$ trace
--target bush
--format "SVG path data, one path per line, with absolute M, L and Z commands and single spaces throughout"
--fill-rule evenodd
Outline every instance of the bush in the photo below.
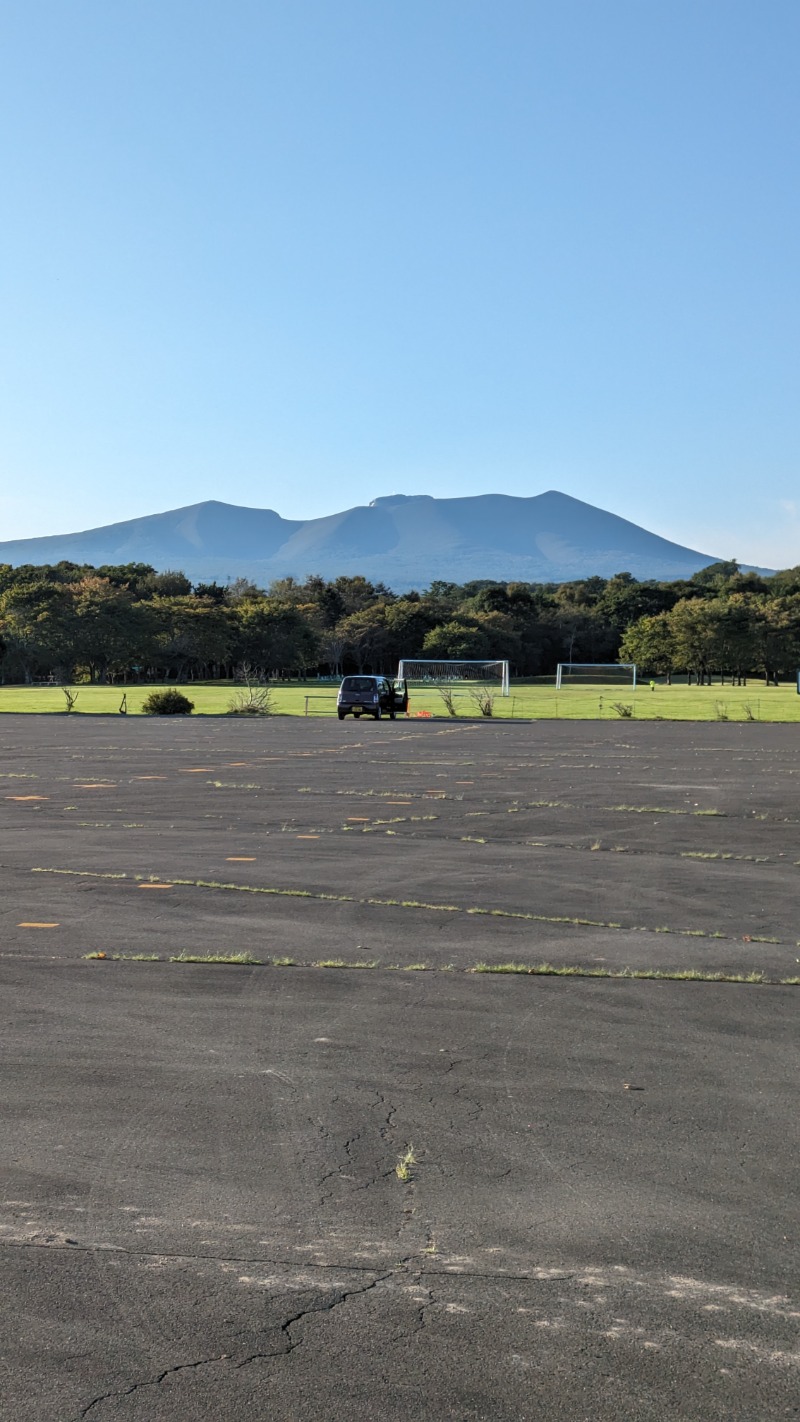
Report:
M 484 689 L 470 692 L 471 698 L 483 717 L 493 717 L 494 695 L 491 691 Z
M 449 717 L 458 717 L 458 710 L 455 703 L 454 693 L 450 688 L 441 687 L 439 693 Z
M 151 692 L 143 703 L 142 710 L 145 715 L 177 715 L 190 714 L 194 708 L 194 704 L 181 692 L 176 689 L 167 689 L 165 690 Z
M 273 695 L 271 688 L 248 685 L 246 689 L 236 693 L 229 703 L 227 714 L 239 716 L 268 716 L 274 714 Z

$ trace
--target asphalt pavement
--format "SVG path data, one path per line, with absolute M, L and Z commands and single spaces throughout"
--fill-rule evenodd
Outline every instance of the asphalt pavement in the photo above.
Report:
M 16 1421 L 201 1422 L 212 1419 L 501 1419 L 747 1421 L 800 1416 L 797 1164 L 798 994 L 796 903 L 796 728 L 751 726 L 362 724 L 7 717 L 0 720 L 3 1199 L 0 1216 L 5 1351 L 2 1414 Z M 476 964 L 512 964 L 589 970 L 763 974 L 760 983 L 474 973 Z M 203 953 L 257 957 L 253 966 L 169 961 Z

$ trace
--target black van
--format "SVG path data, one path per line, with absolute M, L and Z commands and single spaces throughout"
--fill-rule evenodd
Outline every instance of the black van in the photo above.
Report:
M 357 719 L 364 715 L 370 715 L 379 721 L 385 713 L 394 721 L 398 712 L 405 713 L 408 708 L 408 691 L 406 680 L 391 680 L 385 676 L 363 675 L 354 675 L 343 678 L 337 698 L 337 714 L 341 721 L 350 713 Z

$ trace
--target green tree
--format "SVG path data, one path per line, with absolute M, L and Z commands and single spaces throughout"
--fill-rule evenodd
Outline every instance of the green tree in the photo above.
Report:
M 634 662 L 643 674 L 665 676 L 669 685 L 676 666 L 676 656 L 675 641 L 668 613 L 661 613 L 651 616 L 644 616 L 627 628 L 622 639 L 619 655 L 621 661 Z
M 65 585 L 50 581 L 31 581 L 13 585 L 0 596 L 0 634 L 5 649 L 3 667 L 4 679 L 21 679 L 26 682 L 57 672 L 67 678 L 72 673 L 75 620 L 72 596 Z
M 316 660 L 318 643 L 313 629 L 297 607 L 290 603 L 271 596 L 241 601 L 234 610 L 236 660 L 256 667 L 264 674 L 302 671 Z
M 545 619 L 552 631 L 552 642 L 557 650 L 556 660 L 580 663 L 609 663 L 616 660 L 619 646 L 619 633 L 593 608 L 583 609 L 563 607 L 555 610 Z
M 736 593 L 706 603 L 716 618 L 715 657 L 716 666 L 723 678 L 727 674 L 731 675 L 731 680 L 742 684 L 748 673 L 758 665 L 759 649 L 762 644 L 761 630 L 764 614 L 763 600 L 746 593 Z
M 793 675 L 800 666 L 800 593 L 765 600 L 755 631 L 756 648 L 754 665 L 763 673 L 766 685 L 778 683 L 778 674 L 782 671 Z
M 644 616 L 652 616 L 668 610 L 677 599 L 670 593 L 669 586 L 652 582 L 638 582 L 628 572 L 616 575 L 608 580 L 603 593 L 596 604 L 597 613 L 621 634 L 630 626 Z
M 69 587 L 72 598 L 73 620 L 71 626 L 70 661 L 88 668 L 90 681 L 106 681 L 110 672 L 125 669 L 142 650 L 146 623 L 141 604 L 135 602 L 127 586 L 115 586 L 107 578 L 87 577 Z
M 700 599 L 686 599 L 678 602 L 668 614 L 670 627 L 674 641 L 676 666 L 684 668 L 692 679 L 694 675 L 700 685 L 711 681 L 711 671 L 717 659 L 718 647 L 717 637 L 719 610 L 710 603 Z
M 385 607 L 385 621 L 387 640 L 387 655 L 393 670 L 402 658 L 421 657 L 425 637 L 434 625 L 436 620 L 428 606 L 419 597 L 413 598 L 407 597 L 398 600 Z
M 141 579 L 136 586 L 140 596 L 148 598 L 160 597 L 165 598 L 172 598 L 185 597 L 191 595 L 192 589 L 191 582 L 182 572 L 174 570 L 166 570 L 162 572 L 157 572 Z
M 359 672 L 382 669 L 386 659 L 389 641 L 386 620 L 386 608 L 383 603 L 366 606 L 341 619 L 336 626 L 336 631 L 344 640 L 344 650 L 354 661 Z
M 221 667 L 230 661 L 233 643 L 233 636 L 228 609 L 218 606 L 206 599 L 189 596 L 155 596 L 150 603 L 155 659 L 160 666 L 181 681 L 189 675 L 201 677 L 220 673 Z
M 228 602 L 227 590 L 226 586 L 214 582 L 201 582 L 196 584 L 193 589 L 193 596 L 200 598 L 205 598 L 218 605 L 224 605 Z
M 449 660 L 467 660 L 484 658 L 491 655 L 487 634 L 484 628 L 477 622 L 456 617 L 431 629 L 424 638 L 422 653 L 425 658 Z

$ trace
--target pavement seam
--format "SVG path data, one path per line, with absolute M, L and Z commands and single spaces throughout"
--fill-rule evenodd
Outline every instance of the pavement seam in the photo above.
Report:
M 169 882 L 174 887 L 290 898 L 315 902 L 345 902 L 360 906 L 440 912 L 544 924 L 569 928 L 583 928 L 624 933 L 666 934 L 677 938 L 688 937 L 719 942 L 743 942 L 742 936 L 694 929 L 630 924 L 626 925 L 611 921 L 599 921 L 564 915 L 547 915 L 507 909 L 394 900 L 372 897 L 364 898 L 348 895 L 278 887 L 197 880 L 168 876 L 151 876 L 36 866 L 31 868 L 30 873 L 138 884 L 149 882 Z M 778 946 L 794 946 L 787 941 L 770 937 L 767 941 Z M 764 941 L 760 936 L 746 935 L 744 941 Z
M 93 1256 L 126 1257 L 137 1259 L 174 1260 L 180 1262 L 262 1265 L 284 1268 L 288 1271 L 354 1273 L 375 1274 L 378 1266 L 349 1263 L 311 1263 L 307 1260 L 289 1260 L 260 1256 L 217 1255 L 132 1250 L 123 1246 L 105 1246 L 54 1244 L 43 1242 L 3 1240 L 0 1244 L 0 1249 L 35 1249 L 88 1254 Z M 575 1271 L 548 1274 L 543 1278 L 538 1271 L 519 1273 L 504 1271 L 485 1271 L 452 1267 L 435 1268 L 428 1262 L 431 1256 L 421 1251 L 402 1257 L 398 1262 L 397 1267 L 381 1275 L 381 1281 L 400 1276 L 411 1270 L 413 1265 L 423 1265 L 416 1271 L 419 1278 L 432 1277 L 517 1282 L 567 1282 L 577 1276 Z
M 286 969 L 343 971 L 367 969 L 384 974 L 417 971 L 460 977 L 510 977 L 565 978 L 576 980 L 689 983 L 715 986 L 780 987 L 800 987 L 800 976 L 768 978 L 762 970 L 752 970 L 747 974 L 725 969 L 680 968 L 666 969 L 625 968 L 609 969 L 571 963 L 552 963 L 548 962 L 488 964 L 484 962 L 465 966 L 426 964 L 408 965 L 374 962 L 336 960 L 329 962 L 293 960 L 289 962 L 212 955 L 172 956 L 118 954 L 95 951 L 76 959 L 69 955 L 42 955 L 17 952 L 0 952 L 0 961 L 77 965 L 87 960 L 114 962 L 145 962 L 162 968 L 180 964 L 197 967 L 268 969 Z

